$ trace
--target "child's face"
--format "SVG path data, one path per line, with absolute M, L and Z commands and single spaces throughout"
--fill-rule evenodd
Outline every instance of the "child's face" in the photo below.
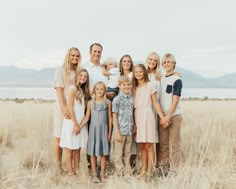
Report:
M 148 68 L 152 69 L 156 69 L 158 61 L 156 58 L 156 56 L 152 55 L 150 57 L 149 55 L 148 62 Z
M 166 58 L 166 59 L 162 64 L 163 67 L 167 73 L 170 72 L 172 72 L 174 69 L 174 65 L 171 60 L 170 58 Z
M 110 62 L 106 64 L 107 70 L 109 70 L 116 67 L 116 63 L 112 62 Z
M 141 67 L 136 67 L 134 71 L 134 75 L 137 80 L 142 80 L 144 76 L 144 73 Z
M 86 83 L 87 81 L 88 76 L 87 72 L 81 72 L 79 76 L 79 83 L 82 84 Z
M 104 86 L 100 84 L 98 84 L 95 89 L 95 95 L 98 97 L 103 97 L 105 93 Z
M 132 86 L 131 82 L 130 81 L 126 81 L 126 82 L 121 83 L 120 82 L 119 87 L 122 93 L 123 92 L 124 94 L 128 94 L 126 95 L 130 94 Z
M 70 52 L 69 59 L 70 64 L 76 65 L 76 63 L 77 65 L 80 59 L 80 54 L 77 50 L 73 50 Z

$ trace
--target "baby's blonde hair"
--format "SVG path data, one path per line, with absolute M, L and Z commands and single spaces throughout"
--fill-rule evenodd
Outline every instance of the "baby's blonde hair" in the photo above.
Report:
M 104 62 L 104 65 L 106 65 L 110 63 L 114 64 L 116 68 L 118 64 L 117 63 L 116 59 L 112 57 L 107 58 Z

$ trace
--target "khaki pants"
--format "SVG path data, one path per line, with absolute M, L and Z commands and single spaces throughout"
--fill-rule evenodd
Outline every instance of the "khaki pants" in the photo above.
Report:
M 171 117 L 171 124 L 168 128 L 164 128 L 161 126 L 159 126 L 160 146 L 161 160 L 163 164 L 170 164 L 173 169 L 179 168 L 178 167 L 180 160 L 180 130 L 182 119 L 181 115 L 176 115 Z
M 115 139 L 115 146 L 114 153 L 115 159 L 114 157 L 115 167 L 117 172 L 120 172 L 124 167 L 129 169 L 130 167 L 130 163 L 131 149 L 132 139 L 132 135 L 122 135 L 122 142 L 117 142 Z

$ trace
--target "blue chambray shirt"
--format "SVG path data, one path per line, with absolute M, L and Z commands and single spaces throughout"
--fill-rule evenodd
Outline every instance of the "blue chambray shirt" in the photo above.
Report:
M 134 105 L 133 98 L 131 95 L 127 95 L 123 93 L 120 90 L 120 93 L 113 99 L 112 106 L 112 112 L 114 112 L 118 114 L 118 127 L 121 135 L 130 135 L 132 134 L 133 124 L 133 111 Z

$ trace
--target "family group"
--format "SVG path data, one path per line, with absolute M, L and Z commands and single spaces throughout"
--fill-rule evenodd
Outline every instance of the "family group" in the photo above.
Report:
M 53 147 L 56 165 L 61 175 L 65 172 L 62 168 L 62 150 L 65 156 L 66 170 L 67 175 L 75 178 L 79 177 L 80 152 L 81 148 L 85 148 L 90 160 L 92 171 L 92 182 L 106 182 L 107 178 L 105 174 L 105 163 L 113 159 L 117 176 L 132 175 L 132 169 L 139 164 L 138 159 L 141 158 L 141 166 L 136 177 L 141 180 L 147 176 L 152 176 L 155 169 L 163 170 L 164 167 L 167 175 L 169 170 L 177 171 L 179 166 L 180 158 L 180 132 L 182 117 L 181 119 L 180 99 L 182 87 L 182 83 L 180 75 L 174 71 L 176 64 L 175 56 L 167 52 L 161 59 L 156 52 L 152 52 L 148 55 L 144 64 L 140 64 L 134 65 L 131 56 L 127 54 L 122 56 L 118 64 L 114 58 L 107 58 L 103 64 L 100 61 L 103 49 L 102 45 L 96 42 L 90 46 L 90 62 L 83 64 L 81 62 L 81 54 L 78 48 L 73 47 L 68 50 L 63 65 L 55 70 L 54 88 L 56 89 L 57 97 L 56 107 L 54 115 L 54 125 L 53 129 L 54 143 Z M 97 157 L 100 157 L 100 173 L 97 173 Z M 166 74 L 161 74 L 160 69 L 161 65 L 164 69 Z

